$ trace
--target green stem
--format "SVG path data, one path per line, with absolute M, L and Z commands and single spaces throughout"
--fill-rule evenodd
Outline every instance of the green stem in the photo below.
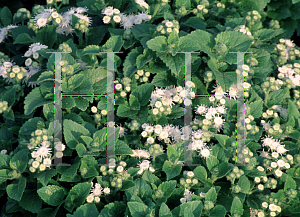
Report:
M 268 89 L 265 93 L 265 104 L 267 107 L 267 102 L 269 95 L 269 91 Z
M 152 17 L 152 20 L 154 18 L 158 11 L 160 6 L 160 4 L 157 4 L 156 8 L 155 9 L 154 13 Z
M 79 34 L 79 47 L 81 47 L 83 42 L 83 34 L 81 31 Z

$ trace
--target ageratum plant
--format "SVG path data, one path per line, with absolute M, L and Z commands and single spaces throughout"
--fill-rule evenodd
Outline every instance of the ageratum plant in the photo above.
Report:
M 300 49 L 294 36 L 299 35 L 299 1 L 251 0 L 128 0 L 124 1 L 106 0 L 48 0 L 31 6 L 29 1 L 1 2 L 0 21 L 0 180 L 1 216 L 71 217 L 138 216 L 180 216 L 236 217 L 299 216 L 300 164 L 299 146 L 300 132 Z M 112 72 L 108 66 L 111 61 L 108 55 L 113 52 L 114 122 L 110 122 L 110 114 L 107 85 Z M 242 154 L 245 164 L 237 164 L 237 135 L 241 127 L 244 135 Z M 115 158 L 107 160 L 108 140 L 114 137 Z M 237 102 L 240 98 L 244 103 L 244 120 L 238 120 Z M 238 67 L 238 54 L 233 52 L 245 52 L 242 67 Z M 187 107 L 191 109 L 192 120 L 190 124 L 186 124 Z M 185 161 L 187 150 L 192 154 L 192 166 Z M 238 88 L 238 74 L 243 75 L 242 90 Z M 54 84 L 61 84 L 62 98 L 55 90 Z M 55 121 L 60 111 L 62 118 L 61 126 Z M 62 163 L 54 165 L 55 161 L 60 159 Z

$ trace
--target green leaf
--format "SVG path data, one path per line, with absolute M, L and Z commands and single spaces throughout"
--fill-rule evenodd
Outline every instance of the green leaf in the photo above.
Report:
M 231 212 L 231 215 L 235 214 L 242 215 L 244 210 L 243 211 L 243 206 L 239 198 L 235 196 L 233 200 L 230 212 Z
M 169 145 L 168 144 L 167 153 L 169 160 L 170 161 L 174 163 L 175 163 L 175 159 L 176 161 L 179 157 L 177 152 L 174 148 L 173 146 Z
M 119 52 L 121 49 L 124 43 L 124 39 L 123 41 L 122 36 L 111 36 L 102 47 L 101 51 L 104 52 Z
M 94 157 L 90 156 L 83 156 L 83 158 L 81 158 L 81 163 L 80 168 L 81 176 L 84 178 L 90 178 L 95 176 L 99 174 L 99 168 L 98 163 L 95 159 Z
M 160 52 L 164 52 L 168 50 L 167 45 L 167 38 L 164 36 L 158 36 L 152 39 L 147 42 L 147 45 L 151 50 Z
M 85 111 L 86 111 L 86 110 L 89 105 L 89 101 L 83 97 L 76 97 L 75 100 L 76 105 L 80 110 Z
M 84 182 L 86 183 L 80 183 L 74 186 L 69 192 L 65 200 L 65 204 L 64 207 L 70 212 L 72 212 L 73 209 L 82 205 L 85 201 L 90 192 L 91 187 L 92 187 L 91 183 Z
M 176 8 L 178 8 L 178 9 L 182 7 L 185 7 L 188 11 L 190 9 L 191 5 L 191 1 L 189 0 L 176 0 L 175 5 L 176 3 Z
M 206 158 L 206 162 L 207 168 L 210 169 L 208 170 L 212 172 L 212 169 L 219 164 L 219 160 L 214 156 L 212 155 L 208 158 Z
M 41 199 L 46 203 L 52 206 L 56 206 L 60 205 L 63 201 L 65 194 L 63 188 L 56 185 L 47 185 L 49 186 L 45 186 L 37 190 L 37 192 Z
M 170 161 L 165 161 L 163 167 L 162 171 L 164 171 L 165 172 L 167 176 L 167 180 L 169 180 L 179 175 L 182 169 L 182 166 L 173 166 Z
M 229 164 L 225 162 L 223 162 L 219 164 L 219 171 L 218 178 L 224 177 L 224 176 L 228 175 L 228 173 L 232 170 L 234 166 Z
M 194 214 L 192 212 L 189 208 L 190 207 L 186 207 L 184 213 L 184 217 L 194 217 Z
M 159 210 L 159 217 L 173 217 L 173 216 L 168 206 L 164 203 L 162 203 Z
M 225 147 L 225 146 L 227 139 L 228 139 L 230 138 L 226 135 L 216 134 L 214 134 L 214 137 L 217 139 L 221 146 Z
M 248 178 L 244 175 L 242 176 L 241 176 L 237 184 L 241 187 L 241 191 L 239 192 L 247 194 L 249 192 L 250 188 L 250 184 L 251 184 Z
M 164 52 L 159 52 L 155 54 L 162 60 L 175 76 L 179 76 L 181 69 L 184 65 L 184 59 L 182 54 L 177 54 L 174 56 L 171 55 L 171 54 Z
M 9 164 L 9 160 L 12 158 L 8 155 L 2 154 L 0 154 L 0 168 L 3 169 L 10 169 L 8 165 Z
M 149 208 L 145 204 L 138 202 L 128 202 L 127 204 L 130 211 L 131 216 L 134 217 L 141 217 L 146 216 L 149 212 Z
M 53 100 L 45 100 L 41 94 L 40 89 L 41 88 L 37 87 L 33 89 L 25 98 L 24 105 L 25 103 L 24 110 L 25 110 L 24 114 L 27 115 L 31 114 L 34 110 L 35 109 L 40 106 L 45 104 L 52 103 L 53 103 Z
M 215 203 L 215 202 L 217 199 L 217 193 L 215 187 L 211 187 L 213 188 L 210 188 L 208 192 L 207 192 L 205 196 L 205 200 L 212 201 Z
M 168 44 L 171 44 L 169 45 L 174 44 L 176 43 L 177 44 L 179 40 L 179 38 L 178 34 L 174 29 L 168 37 Z
M 56 167 L 57 172 L 61 174 L 66 176 L 73 177 L 77 174 L 77 171 L 80 165 L 80 161 L 78 160 L 75 162 L 70 166 L 61 166 L 64 164 L 58 164 Z
M 148 36 L 149 37 L 151 37 L 151 34 L 150 29 L 153 28 L 153 29 L 156 28 L 156 25 L 150 24 L 138 24 L 140 25 L 135 25 L 131 30 L 133 34 L 136 39 L 140 40 Z
M 30 212 L 35 213 L 39 213 L 41 209 L 42 205 L 42 201 L 38 194 L 37 194 L 36 190 L 27 190 L 25 191 L 24 191 L 23 195 L 19 203 L 20 206 L 24 209 Z
M 132 150 L 125 142 L 121 140 L 117 140 L 115 143 L 115 154 L 120 155 L 129 155 L 133 154 Z
M 16 90 L 13 88 L 3 94 L 2 97 L 2 101 L 7 101 L 8 105 L 8 107 L 14 106 L 13 105 L 15 101 L 15 96 Z
M 73 89 L 79 87 L 82 83 L 84 79 L 84 75 L 80 74 L 76 74 L 69 78 L 68 83 L 68 88 Z
M 75 99 L 71 97 L 62 97 L 62 101 L 61 103 L 62 107 L 60 108 L 65 109 L 70 109 L 76 106 L 75 101 Z
M 179 206 L 173 209 L 172 212 L 173 216 L 184 217 L 185 209 L 188 208 L 191 210 L 194 216 L 201 216 L 202 211 L 203 207 L 203 205 L 201 201 L 190 201 L 190 202 L 182 204 Z
M 76 209 L 76 211 L 72 214 L 74 215 L 68 214 L 67 213 L 67 217 L 98 217 L 99 213 L 97 209 L 95 204 L 93 203 L 89 203 L 82 205 Z
M 19 34 L 13 43 L 14 44 L 30 44 L 34 43 L 34 41 L 29 34 L 25 33 L 21 33 L 23 34 Z
M 28 161 L 28 149 L 22 149 L 15 154 L 10 161 L 10 167 L 15 170 L 17 170 L 21 173 L 23 173 L 25 171 Z
M 175 190 L 176 185 L 176 181 L 174 180 L 170 181 L 163 182 L 163 183 L 159 185 L 158 189 L 162 190 L 164 192 L 164 196 L 165 198 L 169 198 L 174 190 Z
M 40 42 L 41 44 L 46 45 L 49 47 L 47 48 L 52 48 L 57 39 L 57 36 L 56 29 L 58 25 L 49 25 L 37 31 L 36 36 L 36 41 Z
M 130 94 L 129 102 L 130 104 L 131 109 L 136 110 L 140 110 L 140 104 L 137 98 L 138 97 L 133 96 L 135 95 Z
M 47 185 L 51 178 L 57 174 L 57 171 L 52 169 L 50 170 L 48 170 L 42 171 L 38 173 L 33 177 L 38 179 L 37 180 L 41 183 L 42 183 L 43 186 L 47 186 Z
M 131 109 L 130 106 L 126 105 L 127 104 L 123 104 L 119 106 L 117 110 L 117 115 L 120 117 L 131 117 L 137 114 L 138 112 L 138 111 Z
M 196 178 L 198 179 L 203 183 L 207 182 L 207 173 L 206 169 L 202 166 L 197 166 L 194 170 L 193 172 L 195 177 Z
M 88 42 L 87 44 L 98 45 L 101 43 L 107 31 L 107 28 L 104 28 L 104 26 L 99 26 L 95 27 L 89 27 L 88 36 L 87 38 Z
M 126 191 L 133 194 L 138 196 L 142 199 L 145 199 L 151 196 L 152 194 L 152 190 L 150 186 L 144 179 L 140 178 L 135 180 L 134 181 L 135 186 L 127 189 Z
M 12 14 L 10 10 L 7 6 L 5 6 L 1 9 L 1 13 L 0 15 L 1 21 L 4 27 L 5 26 L 9 26 L 7 25 L 11 24 L 12 16 Z
M 199 50 L 204 52 L 211 56 L 212 56 L 212 53 L 211 48 L 214 47 L 215 44 L 213 35 L 203 30 L 197 29 L 197 30 L 192 32 L 192 33 L 182 37 L 180 37 L 179 42 L 179 46 L 181 51 L 190 51 L 192 52 L 197 51 Z
M 261 117 L 263 107 L 263 103 L 262 100 L 258 100 L 249 104 L 251 114 L 254 118 L 258 118 Z
M 287 191 L 289 189 L 296 189 L 297 187 L 295 180 L 290 176 L 288 174 L 285 182 L 284 185 L 284 191 Z
M 223 91 L 226 91 L 225 82 L 224 76 L 218 69 L 217 60 L 215 59 L 210 59 L 207 63 L 209 67 L 213 72 L 215 76 L 217 81 L 220 85 Z
M 160 179 L 149 171 L 150 170 L 145 170 L 143 173 L 142 178 L 146 181 L 150 183 L 152 183 L 156 184 L 161 183 Z
M 10 171 L 7 169 L 1 169 L 0 172 L 0 183 L 2 183 L 6 181 L 8 178 L 9 180 L 8 172 Z
M 120 216 L 124 215 L 125 211 L 127 207 L 127 206 L 123 201 L 119 202 L 120 201 L 115 201 L 106 205 L 105 205 L 103 209 L 101 209 L 100 214 L 99 216 L 104 217 L 111 217 Z
M 144 106 L 148 104 L 152 94 L 154 87 L 154 85 L 150 83 L 146 83 L 146 84 L 139 85 L 138 87 L 134 89 L 134 90 L 131 94 L 135 96 L 138 100 L 139 101 L 141 106 Z
M 7 185 L 6 190 L 8 197 L 9 197 L 14 200 L 19 201 L 21 200 L 23 193 L 26 187 L 26 179 L 22 177 L 20 177 L 17 184 L 11 184 Z
M 183 25 L 191 27 L 197 30 L 197 29 L 201 30 L 205 30 L 205 23 L 200 18 L 196 17 L 190 17 L 187 21 L 182 24 Z
M 141 54 L 137 57 L 136 61 L 136 65 L 138 69 L 140 69 L 145 65 L 151 61 L 152 61 L 153 58 L 151 53 L 149 49 L 144 49 L 143 54 Z
M 236 63 L 237 56 L 236 54 L 228 53 L 229 52 L 242 52 L 247 51 L 250 47 L 252 43 L 253 39 L 249 38 L 249 36 L 243 34 L 243 33 L 235 31 L 226 31 L 218 34 L 215 40 L 217 45 L 218 44 L 224 44 L 227 48 L 227 52 L 225 56 L 221 61 L 224 61 L 230 64 Z
M 132 49 L 128 54 L 125 59 L 124 63 L 123 64 L 123 72 L 125 77 L 130 77 L 137 71 L 136 62 L 137 58 L 140 54 L 139 47 Z
M 280 105 L 282 101 L 283 100 L 290 97 L 289 89 L 287 88 L 283 89 L 276 90 L 270 93 L 270 95 L 269 95 L 267 104 L 268 108 L 272 107 L 274 105 Z
M 83 143 L 82 139 L 79 137 L 82 135 L 86 136 L 90 136 L 90 134 L 88 130 L 86 128 L 79 124 L 73 121 L 66 119 L 64 120 L 63 121 L 63 132 L 66 143 L 71 149 L 75 149 L 76 145 L 79 143 Z M 76 137 L 74 135 L 75 133 Z
M 210 216 L 213 217 L 225 217 L 226 213 L 226 210 L 224 206 L 220 205 L 216 205 L 210 212 Z
M 277 32 L 273 29 L 259 29 L 261 30 L 257 30 L 254 35 L 254 37 L 262 41 L 267 40 L 269 40 L 276 36 L 275 32 L 276 33 Z
M 289 99 L 288 106 L 288 119 L 291 119 L 289 118 L 294 117 L 296 124 L 296 126 L 299 126 L 300 122 L 299 124 L 298 118 L 300 118 L 300 114 L 298 109 L 294 102 L 290 100 Z
M 178 106 L 174 106 L 173 105 L 171 114 L 167 115 L 168 118 L 173 119 L 177 119 L 183 116 L 184 116 L 184 108 Z

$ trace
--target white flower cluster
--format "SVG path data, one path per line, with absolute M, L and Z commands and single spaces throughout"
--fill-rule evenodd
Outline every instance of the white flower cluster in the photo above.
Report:
M 120 13 L 121 12 L 117 9 L 112 9 L 114 8 L 110 6 L 102 10 L 102 14 L 106 15 L 103 18 L 103 23 L 107 24 L 110 23 L 111 19 L 111 16 L 113 16 L 113 21 L 116 23 L 121 23 L 119 24 L 125 28 L 126 30 L 130 29 L 135 25 L 141 24 L 143 20 L 149 20 L 151 19 L 151 15 L 147 15 L 147 11 L 146 13 L 140 13 L 137 15 L 135 15 L 131 14 L 127 16 L 126 14 Z
M 202 122 L 206 127 L 203 126 L 203 129 L 207 130 L 208 129 L 212 126 L 218 130 L 219 131 L 224 123 L 225 119 L 221 119 L 223 118 L 218 115 L 221 115 L 226 114 L 226 109 L 224 105 L 220 106 L 215 107 L 217 108 L 212 107 L 208 108 L 207 109 L 205 105 L 198 105 L 197 110 L 196 108 L 196 113 L 201 115 L 206 117 L 205 118 Z M 214 125 L 211 124 L 214 123 Z
M 179 33 L 179 30 L 180 26 L 178 21 L 176 20 L 171 21 L 167 20 L 163 20 L 161 25 L 158 25 L 156 30 L 162 34 L 164 34 L 168 33 L 168 34 L 172 33 L 173 29 L 178 33 Z
M 88 203 L 92 203 L 94 201 L 97 203 L 101 202 L 100 201 L 100 195 L 104 194 L 102 193 L 109 194 L 110 192 L 110 188 L 107 187 L 103 189 L 99 183 L 95 183 L 95 187 L 93 187 L 92 186 L 91 193 L 87 196 L 86 200 Z M 91 183 L 92 185 L 93 186 L 93 182 Z
M 28 79 L 35 74 L 41 70 L 37 61 L 33 61 L 32 60 L 31 56 L 35 59 L 37 60 L 39 58 L 39 54 L 37 51 L 41 50 L 46 49 L 49 47 L 45 45 L 43 45 L 40 43 L 34 43 L 30 45 L 28 50 L 25 52 L 24 57 L 28 57 L 25 62 L 25 64 L 28 70 L 24 75 L 26 77 L 23 81 L 23 84 L 25 81 L 27 85 L 36 86 L 37 83 L 35 82 L 28 82 Z
M 242 32 L 242 33 L 247 35 L 252 38 L 253 38 L 253 37 L 248 27 L 245 27 L 245 25 L 241 25 L 234 31 L 237 31 Z
M 29 164 L 31 164 L 31 167 L 28 169 L 33 173 L 35 172 L 38 167 L 40 171 L 44 171 L 46 168 L 46 167 L 50 168 L 51 162 L 51 148 L 49 148 L 51 144 L 50 143 L 49 141 L 43 141 L 40 146 L 35 147 L 35 151 L 34 151 L 31 153 L 32 159 L 29 160 Z M 33 147 L 29 145 L 29 149 L 32 149 Z
M 156 104 L 159 98 L 161 100 L 161 104 L 167 107 L 171 107 L 172 109 L 172 105 L 175 105 L 174 102 L 178 102 L 180 103 L 185 102 L 183 103 L 187 106 L 191 105 L 191 98 L 192 100 L 195 96 L 195 92 L 188 90 L 190 89 L 185 90 L 183 87 L 179 86 L 180 87 L 168 87 L 164 90 L 160 88 L 156 87 L 156 90 L 154 90 L 151 96 L 150 106 L 157 106 Z M 194 83 L 192 82 L 187 82 L 186 86 L 189 88 L 195 87 Z M 160 106 L 158 107 L 161 111 Z M 155 108 L 154 110 L 153 108 L 153 114 L 154 112 Z
M 185 189 L 184 196 L 184 197 L 180 199 L 181 204 L 186 203 L 192 200 L 191 198 L 191 194 L 194 194 L 194 192 L 192 192 L 187 189 Z
M 138 150 L 132 150 L 133 154 L 129 155 L 132 157 L 144 158 L 149 159 L 150 157 L 150 153 L 146 150 L 136 149 Z
M 285 119 L 287 119 L 288 113 L 288 109 L 287 108 L 283 108 L 283 107 L 279 105 L 275 105 L 270 108 L 273 109 L 278 110 L 276 111 L 280 113 L 280 117 L 281 116 Z
M 268 136 L 262 139 L 263 143 L 262 145 L 263 147 L 265 146 L 269 147 L 269 151 L 271 150 L 272 152 L 276 151 L 277 153 L 281 155 L 285 154 L 287 150 L 283 147 L 285 147 L 285 145 L 281 145 L 279 140 L 276 140 L 271 137 Z
M 6 82 L 11 83 L 15 78 L 17 82 L 18 81 L 19 81 L 26 75 L 27 71 L 24 67 L 20 67 L 14 63 L 6 61 L 0 65 L 0 76 L 2 76 L 5 80 Z
M 8 35 L 8 30 L 14 28 L 19 27 L 15 25 L 9 25 L 6 27 L 4 27 L 0 29 L 0 42 L 1 44 Z
M 280 72 L 278 75 L 279 78 L 288 77 L 292 82 L 294 86 L 294 89 L 296 86 L 300 86 L 300 64 L 298 63 L 294 63 L 293 65 L 289 64 L 285 65 L 281 67 L 278 67 L 278 71 Z
M 154 172 L 155 170 L 151 165 L 149 160 L 143 160 L 142 163 L 139 164 L 140 169 L 137 174 L 141 175 L 142 174 L 144 170 L 148 170 L 148 168 L 150 172 Z

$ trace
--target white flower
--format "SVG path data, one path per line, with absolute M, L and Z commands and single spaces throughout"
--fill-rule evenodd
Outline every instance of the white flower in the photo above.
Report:
M 124 29 L 128 30 L 126 29 L 131 29 L 133 26 L 133 22 L 129 20 L 127 21 L 125 21 L 125 22 L 121 24 L 124 28 Z
M 191 101 L 190 99 L 185 99 L 184 102 L 185 107 L 186 106 L 190 106 L 192 102 Z
M 37 21 L 37 27 L 40 28 L 46 26 L 48 19 L 44 18 L 39 18 Z
M 113 13 L 117 15 L 121 13 L 120 12 L 118 9 L 113 9 Z
M 207 148 L 203 148 L 200 153 L 202 156 L 203 157 L 208 158 L 211 154 L 209 149 Z
M 202 140 L 194 140 L 191 144 L 190 142 L 189 149 L 190 150 L 198 150 L 203 148 L 205 144 Z
M 144 131 L 140 134 L 144 137 L 148 136 L 147 135 L 147 132 L 145 131 Z
M 277 206 L 275 204 L 271 204 L 270 203 L 269 208 L 271 211 L 276 211 L 277 210 Z
M 163 104 L 159 101 L 158 100 L 155 104 L 155 107 L 160 108 L 162 105 Z
M 57 151 L 64 151 L 65 149 L 65 145 L 59 142 L 60 143 L 56 143 L 55 148 Z
M 105 194 L 109 194 L 110 192 L 110 188 L 106 187 L 103 189 L 103 191 Z
M 110 6 L 110 7 L 105 8 L 102 13 L 103 14 L 109 16 L 113 15 L 114 13 L 113 7 Z
M 152 137 L 148 137 L 147 140 L 148 145 L 149 144 L 153 144 L 154 142 L 154 138 Z
M 32 167 L 37 168 L 38 168 L 39 164 L 39 162 L 37 161 L 33 161 L 32 166 Z
M 46 158 L 43 160 L 43 164 L 47 167 L 50 167 L 51 163 L 51 159 L 50 158 Z
M 275 162 L 271 162 L 271 166 L 272 168 L 276 168 L 277 167 L 277 163 Z
M 48 156 L 51 152 L 51 148 L 49 148 L 45 146 L 39 146 L 41 147 L 36 147 L 37 152 L 40 157 L 44 158 Z
M 30 66 L 32 62 L 32 59 L 31 58 L 27 58 L 25 62 L 26 67 L 27 66 Z
M 164 131 L 161 131 L 160 135 L 159 136 L 160 139 L 164 139 L 168 138 L 168 132 Z
M 285 145 L 279 145 L 277 148 L 277 152 L 280 154 L 284 154 L 287 150 L 283 147 L 285 147 Z
M 120 90 L 122 88 L 122 84 L 118 84 L 114 87 L 118 90 Z
M 268 203 L 267 202 L 263 202 L 262 205 L 263 208 L 267 208 L 268 207 Z
M 206 112 L 207 110 L 208 109 L 204 106 L 206 105 L 201 105 L 200 107 L 199 104 L 196 112 L 198 114 L 202 114 Z
M 173 25 L 173 23 L 169 21 L 168 21 L 164 24 L 168 27 L 172 27 Z
M 151 162 L 147 160 L 143 160 L 143 161 L 140 165 L 140 169 L 144 170 L 149 168 L 150 163 Z
M 121 17 L 117 15 L 113 17 L 114 22 L 119 23 L 121 22 Z
M 280 167 L 284 167 L 285 166 L 285 162 L 281 159 L 277 161 L 278 166 Z
M 93 113 L 97 113 L 97 107 L 93 106 L 92 108 L 91 106 L 91 110 Z
M 25 52 L 24 57 L 28 57 L 32 55 L 32 54 L 31 50 L 29 50 Z
M 249 83 L 245 82 L 244 81 L 243 85 L 245 89 L 249 89 L 251 86 Z
M 214 118 L 215 128 L 219 128 L 218 129 L 223 125 L 224 119 L 222 119 L 222 118 L 218 116 L 219 117 L 216 117 Z
M 275 174 L 277 177 L 281 177 L 282 175 L 282 171 L 279 169 L 278 168 L 275 172 Z
M 91 194 L 89 195 L 88 195 L 87 199 L 86 199 L 88 203 L 92 203 L 94 200 L 94 196 L 95 195 Z
M 107 24 L 108 23 L 109 23 L 111 19 L 112 18 L 108 16 L 104 16 L 103 19 L 103 23 Z
M 140 17 L 136 17 L 134 20 L 134 24 L 136 24 L 137 25 L 142 23 L 142 19 Z
M 99 188 L 94 188 L 92 191 L 93 195 L 96 196 L 100 196 L 102 193 L 102 188 L 101 187 Z
M 56 158 L 62 158 L 63 156 L 63 152 L 56 152 Z

